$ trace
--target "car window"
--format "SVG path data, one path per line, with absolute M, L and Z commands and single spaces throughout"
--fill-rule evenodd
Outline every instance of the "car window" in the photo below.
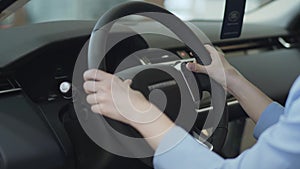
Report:
M 96 20 L 108 10 L 114 6 L 121 3 L 129 1 L 130 0 L 47 0 L 49 1 L 41 0 L 30 0 L 24 7 L 0 23 L 1 28 L 3 28 L 27 24 L 61 20 Z M 223 16 L 225 4 L 225 0 L 144 0 L 150 2 L 155 3 L 164 7 L 174 13 L 182 19 L 185 20 L 221 20 Z M 268 3 L 273 0 L 247 0 L 246 7 L 246 13 L 253 11 Z

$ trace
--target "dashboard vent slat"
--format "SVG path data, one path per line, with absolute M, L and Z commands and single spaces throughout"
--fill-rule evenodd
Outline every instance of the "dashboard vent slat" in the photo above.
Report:
M 215 45 L 219 48 L 228 56 L 235 56 L 238 52 L 238 55 L 242 54 L 246 54 L 247 55 L 259 52 L 268 51 L 285 48 L 287 49 L 292 48 L 299 47 L 300 45 L 300 35 L 298 34 L 292 34 L 294 35 L 282 36 L 269 37 L 254 39 L 240 40 L 234 41 L 220 42 L 213 45 Z
M 20 88 L 15 86 L 10 80 L 6 79 L 0 79 L 0 94 L 8 93 L 21 90 Z

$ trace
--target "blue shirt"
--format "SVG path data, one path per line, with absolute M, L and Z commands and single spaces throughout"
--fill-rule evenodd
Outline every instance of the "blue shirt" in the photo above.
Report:
M 270 104 L 262 114 L 256 125 L 254 132 L 254 136 L 258 139 L 257 143 L 251 148 L 240 154 L 237 158 L 231 159 L 224 159 L 215 153 L 210 151 L 199 143 L 184 130 L 177 126 L 170 130 L 163 139 L 155 153 L 154 160 L 154 168 L 157 169 L 300 169 L 300 77 L 298 77 L 290 91 L 285 108 L 275 102 Z

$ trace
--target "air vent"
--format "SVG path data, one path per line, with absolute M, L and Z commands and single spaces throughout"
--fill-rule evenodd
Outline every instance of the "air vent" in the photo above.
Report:
M 262 51 L 269 50 L 273 50 L 281 47 L 280 43 L 278 41 L 278 37 L 271 37 L 269 38 L 253 39 L 249 40 L 235 41 L 222 43 L 220 44 L 216 44 L 224 53 L 229 54 L 227 53 L 238 52 L 243 52 L 246 54 L 247 54 L 253 50 L 258 50 Z
M 12 92 L 19 91 L 20 89 L 19 87 L 10 80 L 6 79 L 0 79 L 0 94 L 2 94 Z
M 258 53 L 265 51 L 276 50 L 276 49 L 287 48 L 292 48 L 299 47 L 300 45 L 300 35 L 298 34 L 292 34 L 294 35 L 284 36 L 270 37 L 266 38 L 262 38 L 246 40 L 233 41 L 227 42 L 223 42 L 215 44 L 218 47 L 228 56 L 229 55 L 238 55 L 242 54 L 247 55 Z

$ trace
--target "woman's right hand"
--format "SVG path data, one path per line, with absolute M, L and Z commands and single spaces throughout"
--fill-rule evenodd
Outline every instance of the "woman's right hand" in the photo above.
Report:
M 265 109 L 272 101 L 271 99 L 250 82 L 245 78 L 225 59 L 224 54 L 217 51 L 216 49 L 209 45 L 205 45 L 206 48 L 211 55 L 212 61 L 210 65 L 204 66 L 197 63 L 188 63 L 187 68 L 191 71 L 198 73 L 207 73 L 210 77 L 223 86 L 223 88 L 231 94 L 238 100 L 240 104 L 250 117 L 256 122 L 257 122 L 261 114 Z
M 223 53 L 219 52 L 213 47 L 209 45 L 205 45 L 206 49 L 210 53 L 212 60 L 211 64 L 206 66 L 195 63 L 197 62 L 187 64 L 187 69 L 194 72 L 199 73 L 203 73 L 207 74 L 217 82 L 223 86 L 225 90 L 228 90 L 232 81 L 232 79 L 237 78 L 235 77 L 241 76 L 239 72 L 230 64 L 228 62 L 225 58 Z

